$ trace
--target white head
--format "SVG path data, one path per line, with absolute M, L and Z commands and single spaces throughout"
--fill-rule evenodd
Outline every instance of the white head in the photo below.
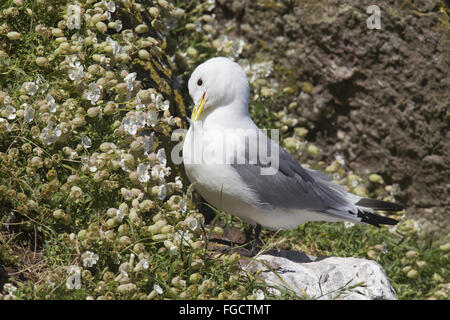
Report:
M 190 95 L 196 106 L 194 109 L 192 119 L 197 121 L 202 113 L 207 114 L 216 108 L 225 107 L 233 107 L 235 112 L 241 112 L 248 113 L 249 86 L 245 72 L 238 64 L 224 57 L 217 57 L 206 61 L 197 67 L 192 74 L 189 80 L 188 85 Z

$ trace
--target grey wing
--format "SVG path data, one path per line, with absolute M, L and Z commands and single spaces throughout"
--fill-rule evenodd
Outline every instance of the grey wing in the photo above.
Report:
M 233 167 L 243 180 L 256 194 L 262 204 L 269 205 L 273 208 L 300 209 L 307 209 L 338 217 L 350 219 L 357 218 L 357 209 L 354 205 L 357 196 L 351 194 L 347 192 L 340 186 L 326 179 L 326 174 L 319 171 L 303 168 L 293 157 L 277 144 L 273 141 L 264 136 L 268 141 L 270 148 L 278 148 L 279 160 L 279 168 L 274 175 L 261 175 L 261 168 L 264 166 L 259 163 L 253 164 L 248 163 L 244 164 L 232 164 Z

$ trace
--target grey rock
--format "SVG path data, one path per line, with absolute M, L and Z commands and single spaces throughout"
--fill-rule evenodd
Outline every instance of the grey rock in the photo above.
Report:
M 397 296 L 381 266 L 377 262 L 365 259 L 348 257 L 314 257 L 301 253 L 290 251 L 277 251 L 271 254 L 264 254 L 251 261 L 246 267 L 247 272 L 254 272 L 260 271 L 259 277 L 268 284 L 283 289 L 291 290 L 301 297 L 312 299 L 334 299 L 357 300 L 396 300 Z M 274 293 L 279 292 L 278 288 L 274 289 Z

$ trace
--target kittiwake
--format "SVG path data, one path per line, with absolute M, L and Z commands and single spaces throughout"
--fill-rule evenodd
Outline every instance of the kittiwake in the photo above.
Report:
M 377 226 L 381 224 L 395 225 L 398 221 L 373 213 L 377 210 L 390 211 L 399 211 L 404 209 L 403 205 L 372 199 L 367 199 L 345 191 L 343 187 L 332 182 L 325 173 L 303 167 L 274 140 L 269 138 L 251 119 L 248 108 L 249 98 L 249 86 L 245 72 L 238 64 L 225 57 L 215 57 L 201 64 L 193 71 L 188 83 L 188 88 L 195 105 L 190 122 L 190 127 L 183 142 L 183 160 L 187 176 L 201 196 L 209 203 L 217 208 L 240 218 L 256 228 L 252 252 L 255 252 L 261 226 L 273 230 L 294 228 L 308 221 L 327 221 L 331 222 L 346 221 L 369 224 Z

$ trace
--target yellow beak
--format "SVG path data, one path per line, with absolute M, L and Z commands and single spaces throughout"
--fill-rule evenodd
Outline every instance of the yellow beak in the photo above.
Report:
M 205 94 L 207 93 L 205 92 L 202 97 L 198 105 L 194 107 L 194 109 L 191 116 L 191 120 L 196 121 L 198 120 L 203 110 L 206 103 Z

